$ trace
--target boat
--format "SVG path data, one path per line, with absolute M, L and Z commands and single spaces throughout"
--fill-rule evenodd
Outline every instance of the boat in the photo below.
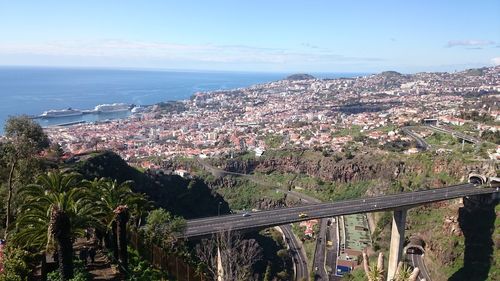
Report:
M 69 109 L 57 110 L 51 110 L 43 112 L 40 116 L 42 118 L 56 118 L 60 117 L 79 116 L 83 114 L 83 112 L 81 111 L 76 109 L 68 108 Z
M 112 104 L 101 104 L 96 106 L 94 110 L 98 113 L 103 113 L 118 112 L 127 111 L 130 109 L 130 105 L 123 103 L 114 103 Z
M 144 112 L 146 108 L 144 108 L 146 107 L 136 106 L 132 108 L 131 112 L 134 113 L 139 113 Z

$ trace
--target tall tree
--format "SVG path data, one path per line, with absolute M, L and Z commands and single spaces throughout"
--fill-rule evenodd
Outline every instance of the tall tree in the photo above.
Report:
M 12 221 L 12 211 L 13 197 L 15 193 L 15 185 L 14 180 L 15 172 L 19 165 L 23 160 L 29 162 L 29 160 L 39 154 L 41 151 L 49 146 L 49 141 L 47 136 L 43 131 L 40 125 L 35 122 L 27 116 L 19 116 L 17 117 L 11 117 L 6 121 L 4 129 L 7 141 L 3 144 L 2 155 L 0 155 L 8 165 L 7 194 L 5 212 L 6 212 L 5 227 L 5 237 L 7 237 Z
M 110 244 L 116 259 L 118 259 L 126 261 L 126 244 L 121 246 L 119 241 L 126 242 L 125 236 L 120 238 L 120 235 L 126 235 L 126 223 L 131 218 L 134 222 L 138 223 L 144 212 L 148 210 L 152 207 L 151 202 L 148 201 L 145 195 L 132 192 L 131 188 L 133 181 L 126 181 L 120 184 L 115 180 L 104 178 L 100 178 L 85 182 L 90 189 L 96 206 L 100 211 L 100 217 L 101 224 L 104 228 L 99 230 L 106 234 L 108 238 L 111 238 Z M 126 210 L 126 212 L 121 212 Z
M 82 182 L 81 177 L 76 174 L 64 174 L 56 171 L 39 176 L 36 183 L 21 188 L 19 194 L 22 199 L 21 211 L 17 220 L 14 241 L 19 245 L 24 245 L 28 248 L 43 249 L 53 249 L 55 243 L 59 256 L 59 268 L 63 280 L 69 280 L 73 274 L 73 252 L 72 241 L 78 236 L 83 236 L 84 229 L 95 226 L 98 222 L 99 210 L 95 205 L 88 189 Z
M 118 249 L 118 254 L 119 260 L 122 265 L 125 269 L 128 269 L 128 262 L 127 239 L 127 225 L 129 218 L 129 214 L 127 205 L 119 205 L 114 211 L 115 215 L 116 227 L 116 233 Z

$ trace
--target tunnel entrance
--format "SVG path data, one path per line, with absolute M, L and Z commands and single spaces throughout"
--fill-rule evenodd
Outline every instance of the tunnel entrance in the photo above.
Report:
M 423 239 L 421 237 L 417 236 L 411 236 L 407 244 L 404 248 L 404 252 L 407 254 L 418 255 L 423 255 L 425 252 L 425 243 Z

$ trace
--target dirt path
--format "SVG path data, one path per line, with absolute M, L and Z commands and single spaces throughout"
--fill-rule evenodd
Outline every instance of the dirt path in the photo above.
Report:
M 93 264 L 88 257 L 87 270 L 91 275 L 93 280 L 124 280 L 124 276 L 113 266 L 107 255 L 106 250 L 98 248 Z M 78 238 L 74 245 L 75 254 L 79 253 L 79 251 L 85 247 L 88 249 L 93 246 L 92 245 L 91 241 L 87 241 L 86 239 Z

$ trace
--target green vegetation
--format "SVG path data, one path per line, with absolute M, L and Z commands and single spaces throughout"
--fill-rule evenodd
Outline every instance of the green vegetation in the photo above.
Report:
M 464 111 L 460 113 L 459 117 L 463 119 L 470 120 L 477 122 L 488 124 L 494 124 L 495 122 L 494 117 L 488 114 L 481 114 L 477 111 L 475 110 L 471 110 L 473 111 Z
M 13 246 L 7 246 L 4 253 L 4 271 L 0 273 L 0 281 L 23 281 L 28 280 L 29 273 L 32 272 L 27 262 L 30 260 L 31 256 L 29 252 Z
M 284 140 L 283 136 L 275 134 L 268 134 L 265 138 L 265 143 L 268 148 L 272 149 L 276 149 L 282 146 Z
M 264 230 L 260 231 L 258 235 L 251 235 L 251 238 L 255 239 L 262 248 L 264 258 L 255 265 L 256 272 L 262 272 L 265 280 L 267 275 L 270 281 L 271 280 L 276 277 L 280 280 L 290 280 L 289 276 L 293 276 L 291 253 L 287 249 L 286 244 L 280 232 L 272 227 Z
M 309 262 L 308 264 L 309 270 L 310 272 L 314 272 L 312 266 L 313 266 L 312 261 L 314 258 L 315 251 L 316 247 L 316 240 L 314 237 L 312 238 L 305 235 L 304 232 L 307 228 L 304 226 L 300 226 L 299 223 L 293 223 L 292 226 L 292 231 L 296 237 L 298 237 L 302 242 L 303 248 L 306 254 L 306 256 Z M 315 224 L 313 227 L 313 233 L 318 233 L 319 229 L 319 224 Z
M 232 187 L 224 188 L 220 188 L 216 190 L 228 203 L 231 209 L 236 210 L 242 210 L 246 209 L 249 210 L 256 207 L 256 204 L 264 200 L 278 201 L 284 199 L 284 193 L 278 191 L 274 188 L 266 186 L 262 186 L 243 178 L 233 178 L 236 184 Z
M 495 221 L 494 225 L 493 240 L 495 247 L 493 247 L 494 250 L 492 258 L 492 262 L 490 271 L 488 276 L 489 280 L 499 280 L 500 278 L 500 246 L 499 248 L 500 242 L 500 216 L 497 215 Z M 498 214 L 500 213 L 500 204 L 497 204 L 495 208 L 495 213 Z
M 15 197 L 18 189 L 32 180 L 40 169 L 41 164 L 37 156 L 41 151 L 49 147 L 49 141 L 41 126 L 26 116 L 20 116 L 18 117 L 11 117 L 6 121 L 4 129 L 6 140 L 5 142 L 0 142 L 0 163 L 2 167 L 2 181 L 5 180 L 6 184 L 5 192 L 6 196 L 4 201 L 5 207 L 4 213 L 5 215 L 5 225 L 4 236 L 6 239 L 13 224 L 13 218 L 15 215 Z
M 27 117 L 10 118 L 6 125 L 6 138 L 0 144 L 0 193 L 2 201 L 0 208 L 0 221 L 7 223 L 1 226 L 8 245 L 5 253 L 4 270 L 0 275 L 0 281 L 23 280 L 31 279 L 31 269 L 41 264 L 41 257 L 47 253 L 58 253 L 59 270 L 50 274 L 49 280 L 88 280 L 86 269 L 74 258 L 73 241 L 83 238 L 87 230 L 92 229 L 96 236 L 104 239 L 105 245 L 113 254 L 113 258 L 125 272 L 128 267 L 128 258 L 126 232 L 128 227 L 141 227 L 141 222 L 153 205 L 165 205 L 176 212 L 181 213 L 185 210 L 193 210 L 187 216 L 194 216 L 198 212 L 206 214 L 215 213 L 218 207 L 214 196 L 203 182 L 198 180 L 185 180 L 179 177 L 156 174 L 130 167 L 116 154 L 109 152 L 94 152 L 90 154 L 76 156 L 65 163 L 60 162 L 61 154 L 57 145 L 48 145 L 48 140 L 40 126 Z M 164 210 L 153 212 L 160 218 L 167 218 L 169 227 L 167 232 L 155 228 L 155 234 L 160 235 L 167 239 L 175 232 L 181 231 L 184 220 L 173 216 Z M 157 202 L 149 202 L 141 192 L 160 195 Z M 227 205 L 219 204 L 222 211 L 227 211 Z M 184 203 L 198 208 L 185 208 Z M 163 200 L 168 195 L 170 201 Z
M 342 277 L 342 281 L 366 281 L 366 277 L 364 272 L 362 268 L 357 268 Z
M 363 127 L 356 125 L 354 125 L 348 128 L 343 128 L 333 132 L 332 135 L 334 137 L 338 137 L 351 136 L 354 138 L 358 137 L 363 136 L 363 133 L 360 132 L 362 128 Z
M 145 226 L 141 230 L 145 235 L 146 239 L 150 242 L 154 243 L 163 247 L 171 248 L 175 241 L 175 234 L 182 233 L 185 227 L 186 222 L 183 218 L 179 217 L 175 217 L 163 209 L 159 208 L 161 209 L 156 209 L 150 212 L 147 217 Z
M 482 133 L 481 138 L 482 140 L 487 141 L 493 143 L 497 145 L 500 145 L 500 131 L 492 132 L 494 131 L 486 131 Z
M 341 184 L 331 183 L 327 183 L 323 182 L 323 184 L 318 186 L 318 188 L 313 190 L 306 190 L 300 191 L 317 198 L 323 201 L 336 201 L 349 199 L 358 198 L 365 194 L 368 189 L 375 181 L 358 181 L 360 182 L 339 183 Z
M 74 277 L 68 280 L 71 281 L 84 281 L 91 280 L 91 275 L 87 272 L 84 264 L 83 261 L 76 259 L 74 263 Z M 54 271 L 50 273 L 49 273 L 47 277 L 47 281 L 63 281 L 65 280 L 61 275 L 59 271 Z
M 132 249 L 129 246 L 128 251 L 130 259 L 130 263 L 127 280 L 134 281 L 148 281 L 157 280 L 168 281 L 168 274 L 156 269 L 150 264 L 141 257 L 137 251 Z

